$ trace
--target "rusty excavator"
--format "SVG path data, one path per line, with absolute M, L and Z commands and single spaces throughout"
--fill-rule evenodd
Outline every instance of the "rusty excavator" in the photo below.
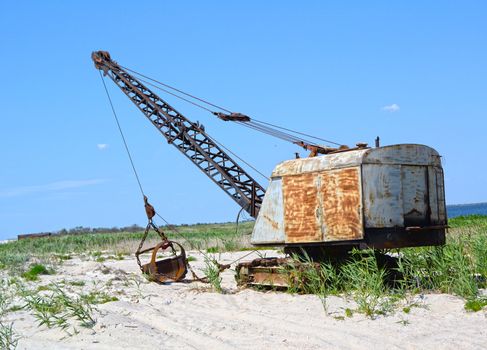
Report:
M 172 146 L 176 148 L 204 173 L 247 213 L 256 220 L 250 242 L 256 246 L 282 247 L 287 254 L 306 254 L 316 261 L 341 255 L 354 249 L 385 249 L 444 244 L 447 221 L 443 173 L 440 156 L 432 147 L 416 144 L 400 144 L 381 147 L 377 139 L 373 148 L 362 143 L 349 147 L 306 134 L 254 119 L 246 115 L 233 112 L 148 77 L 116 63 L 105 50 L 92 52 L 92 59 L 101 76 L 108 76 Z M 277 165 L 271 175 L 266 189 L 235 161 L 238 157 L 209 135 L 201 124 L 190 121 L 147 87 L 154 87 L 204 109 L 223 121 L 236 123 L 254 130 L 289 141 L 310 152 L 308 157 L 288 160 Z M 178 244 L 179 253 L 161 231 L 162 244 L 142 252 L 153 251 L 152 262 L 140 267 L 145 272 L 160 276 L 159 281 L 183 279 L 187 264 L 182 247 Z M 285 259 L 264 258 L 238 264 L 236 268 L 239 283 L 245 285 L 286 285 L 280 267 Z M 156 250 L 170 247 L 175 255 L 167 261 L 156 262 Z M 325 142 L 335 147 L 323 146 L 317 142 Z M 158 229 L 150 220 L 152 228 Z

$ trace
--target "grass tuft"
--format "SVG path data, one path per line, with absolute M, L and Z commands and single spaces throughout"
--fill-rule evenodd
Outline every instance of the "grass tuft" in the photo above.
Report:
M 371 318 L 391 312 L 401 299 L 406 299 L 418 293 L 437 292 L 453 294 L 462 297 L 466 300 L 465 309 L 469 311 L 480 311 L 486 306 L 486 298 L 482 296 L 481 290 L 487 288 L 487 216 L 476 216 L 455 218 L 451 220 L 452 228 L 447 238 L 447 244 L 442 247 L 426 247 L 402 249 L 391 255 L 385 255 L 387 261 L 394 263 L 389 266 L 384 265 L 384 258 L 370 250 L 354 251 L 347 262 L 332 265 L 326 262 L 318 264 L 312 262 L 306 257 L 301 259 L 300 267 L 290 266 L 290 292 L 317 294 L 326 306 L 326 297 L 331 294 L 342 294 L 350 296 L 357 304 L 357 310 Z M 406 305 L 403 309 L 403 313 L 409 313 L 413 305 Z
M 205 258 L 205 262 L 206 268 L 205 266 L 204 272 L 208 281 L 216 292 L 221 293 L 223 293 L 223 289 L 221 284 L 222 280 L 220 276 L 220 272 L 219 267 L 216 261 L 212 259 L 208 258 Z
M 23 278 L 29 281 L 36 281 L 39 279 L 38 275 L 48 275 L 53 273 L 53 272 L 47 269 L 44 265 L 40 264 L 35 264 L 27 271 L 22 274 Z
M 0 349 L 11 350 L 16 349 L 18 342 L 19 338 L 16 334 L 13 329 L 13 323 L 6 324 L 6 323 L 0 321 Z
M 86 299 L 84 295 L 76 294 L 69 294 L 57 284 L 52 284 L 48 290 L 51 293 L 41 294 L 33 290 L 28 290 L 22 287 L 21 292 L 23 298 L 25 302 L 24 309 L 31 311 L 33 315 L 37 320 L 39 326 L 45 326 L 49 328 L 58 327 L 65 331 L 69 335 L 73 335 L 68 331 L 71 326 L 75 334 L 76 328 L 71 324 L 70 319 L 75 318 L 82 327 L 92 328 L 96 321 L 93 316 L 94 308 Z
M 481 310 L 486 306 L 487 306 L 487 299 L 480 298 L 476 298 L 478 299 L 469 300 L 466 302 L 464 307 L 466 311 L 473 312 L 477 312 Z

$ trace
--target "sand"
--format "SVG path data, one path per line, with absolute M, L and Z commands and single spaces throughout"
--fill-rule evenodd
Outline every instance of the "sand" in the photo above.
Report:
M 280 292 L 238 289 L 234 281 L 232 270 L 223 273 L 223 283 L 226 293 L 220 294 L 209 291 L 207 286 L 201 283 L 175 283 L 168 285 L 160 285 L 146 281 L 141 277 L 134 259 L 128 256 L 123 260 L 110 260 L 98 262 L 77 257 L 58 266 L 56 275 L 42 277 L 40 285 L 64 279 L 68 281 L 86 281 L 86 286 L 78 287 L 80 292 L 87 292 L 94 288 L 105 291 L 118 297 L 119 301 L 98 305 L 95 313 L 96 323 L 92 330 L 76 326 L 79 333 L 69 337 L 63 330 L 38 327 L 33 316 L 25 310 L 10 313 L 7 320 L 14 323 L 14 331 L 22 336 L 18 344 L 18 349 L 260 349 L 420 349 L 487 349 L 487 311 L 472 313 L 464 311 L 464 300 L 455 296 L 440 294 L 418 295 L 414 301 L 419 305 L 406 314 L 400 307 L 390 315 L 379 317 L 373 320 L 357 313 L 350 317 L 345 317 L 345 309 L 356 307 L 353 302 L 341 297 L 328 297 L 326 312 L 318 297 L 310 295 L 293 295 Z M 247 252 L 223 253 L 219 259 L 224 262 L 230 262 Z M 204 265 L 204 258 L 196 252 L 189 253 L 198 259 L 192 264 L 198 269 Z M 276 252 L 266 252 L 269 257 Z M 256 255 L 245 258 L 250 261 Z

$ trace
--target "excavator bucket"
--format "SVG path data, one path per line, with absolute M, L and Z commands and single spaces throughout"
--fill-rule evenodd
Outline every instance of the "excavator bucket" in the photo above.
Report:
M 145 251 L 138 252 L 139 255 L 152 250 L 151 261 L 141 266 L 142 272 L 150 276 L 152 280 L 160 283 L 171 282 L 176 282 L 182 280 L 185 276 L 187 272 L 187 262 L 185 250 L 179 243 L 172 241 L 164 241 L 153 247 L 143 250 Z M 167 253 L 169 250 L 170 256 L 164 256 L 158 260 L 158 253 Z

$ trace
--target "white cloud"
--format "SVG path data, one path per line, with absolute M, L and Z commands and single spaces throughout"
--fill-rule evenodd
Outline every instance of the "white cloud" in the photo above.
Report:
M 108 144 L 97 144 L 97 148 L 100 150 L 105 150 L 108 146 Z
M 398 104 L 394 103 L 393 104 L 382 107 L 382 110 L 388 112 L 396 112 L 400 110 L 400 106 Z
M 60 191 L 68 189 L 78 188 L 87 186 L 96 185 L 107 181 L 104 179 L 92 179 L 90 180 L 70 180 L 60 181 L 42 185 L 24 186 L 11 188 L 9 189 L 0 190 L 0 197 L 14 197 L 36 193 L 40 193 Z

